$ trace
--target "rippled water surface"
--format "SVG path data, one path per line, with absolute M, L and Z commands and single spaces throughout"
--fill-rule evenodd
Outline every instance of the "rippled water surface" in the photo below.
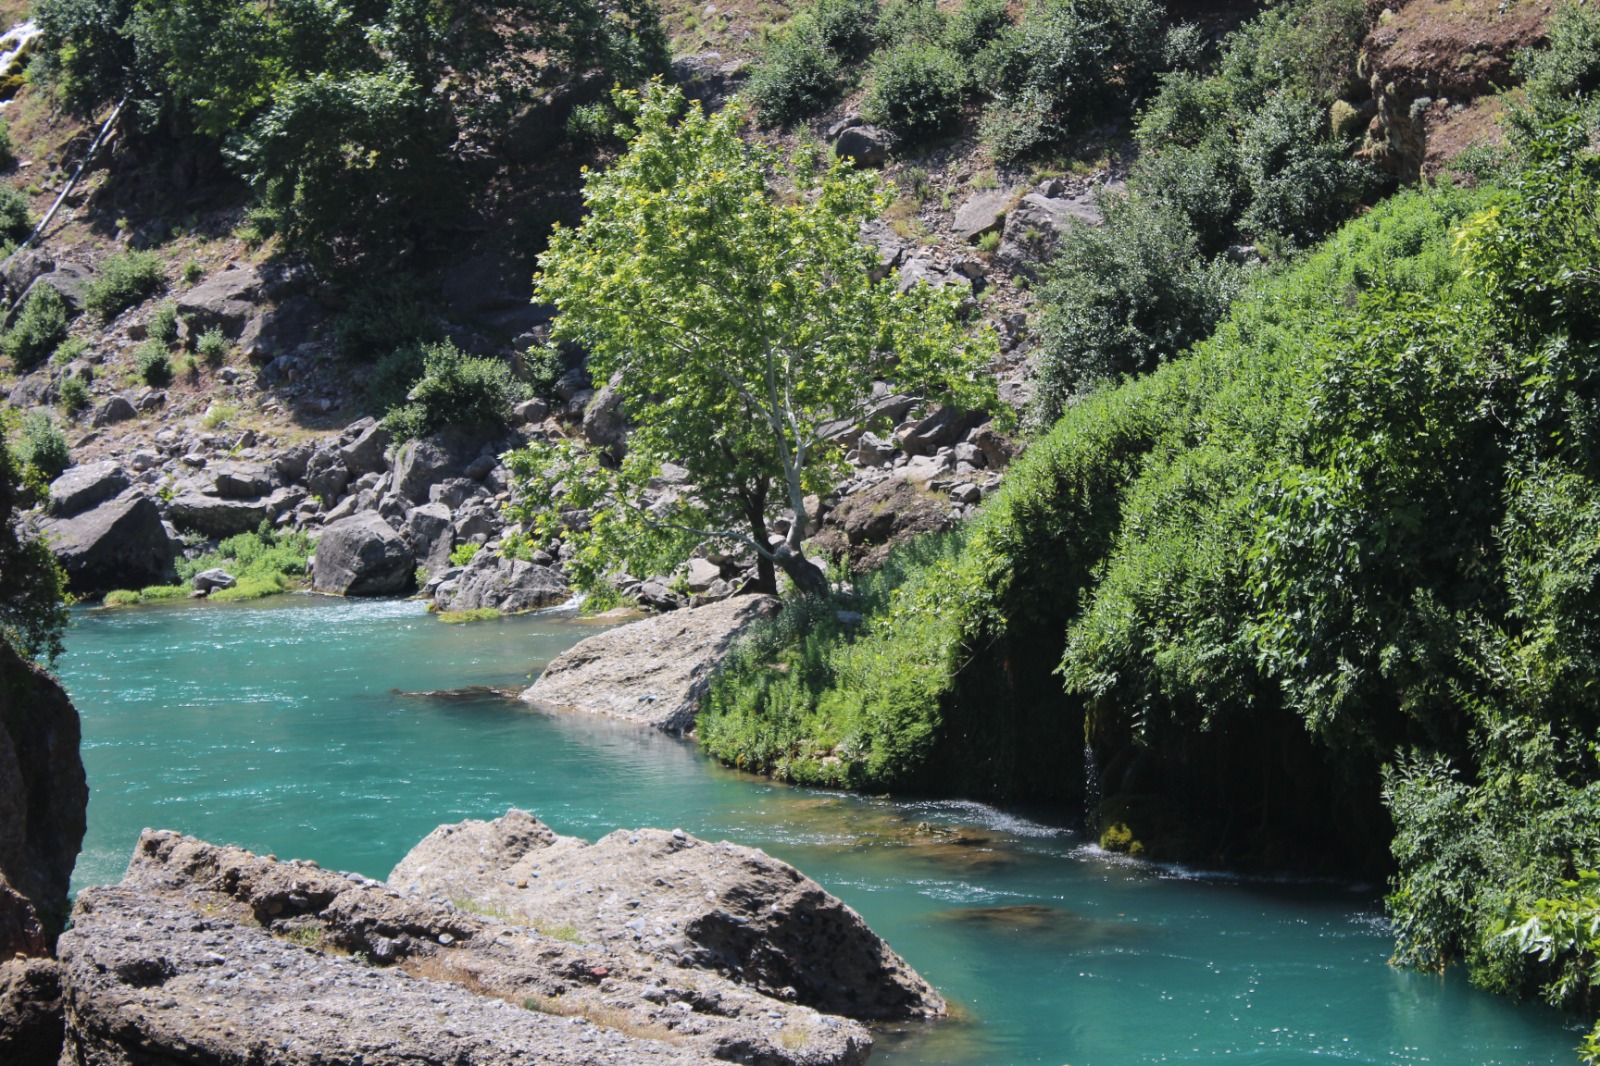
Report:
M 956 1020 L 883 1038 L 875 1064 L 1047 1064 L 1077 1066 L 1191 1062 L 1523 1064 L 1572 1063 L 1577 1023 L 1538 1005 L 1516 1006 L 1469 989 L 1461 979 L 1395 972 L 1384 964 L 1390 945 L 1377 914 L 1377 889 L 1229 879 L 1111 861 L 1045 814 L 1008 812 L 965 802 L 895 802 L 775 786 L 719 768 L 679 741 L 616 723 L 535 712 L 493 693 L 455 689 L 523 687 L 551 657 L 593 629 L 551 616 L 454 627 L 434 622 L 415 603 L 335 601 L 293 596 L 258 605 L 176 606 L 76 613 L 60 670 L 82 714 L 92 800 L 77 885 L 118 880 L 141 826 L 176 828 L 207 839 L 381 877 L 437 823 L 497 815 L 513 804 L 536 813 L 560 832 L 593 838 L 617 828 L 653 824 L 762 847 L 799 866 L 849 902 L 954 1003 Z

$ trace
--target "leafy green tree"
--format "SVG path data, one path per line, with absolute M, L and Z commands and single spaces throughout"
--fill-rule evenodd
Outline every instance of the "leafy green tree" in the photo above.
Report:
M 23 655 L 52 661 L 62 652 L 61 637 L 67 624 L 63 575 L 50 550 L 39 538 L 24 536 L 16 514 L 30 504 L 35 492 L 26 485 L 22 467 L 0 433 L 0 637 Z
M 919 286 L 902 295 L 892 279 L 873 281 L 874 254 L 859 241 L 859 227 L 888 203 L 875 178 L 838 163 L 821 176 L 793 175 L 793 192 L 776 185 L 777 155 L 741 137 L 742 114 L 732 108 L 709 118 L 675 91 L 655 83 L 643 94 L 616 94 L 639 133 L 614 168 L 590 176 L 584 193 L 589 214 L 581 228 L 556 230 L 537 276 L 538 298 L 559 307 L 554 336 L 586 346 L 595 379 L 614 381 L 635 427 L 619 470 L 569 448 L 533 447 L 511 459 L 522 488 L 516 513 L 550 536 L 562 528 L 579 549 L 573 572 L 591 584 L 611 565 L 673 565 L 706 540 L 745 545 L 757 558 L 763 586 L 774 589 L 777 565 L 804 592 L 822 591 L 826 583 L 801 550 L 814 522 L 806 497 L 827 495 L 840 473 L 843 449 L 824 434 L 826 422 L 863 419 L 875 379 L 969 408 L 989 407 L 995 399 L 987 368 L 996 346 L 991 332 L 966 333 L 957 292 Z M 647 509 L 644 494 L 650 478 L 669 460 L 685 466 L 695 490 Z M 771 521 L 787 508 L 785 535 L 773 538 Z

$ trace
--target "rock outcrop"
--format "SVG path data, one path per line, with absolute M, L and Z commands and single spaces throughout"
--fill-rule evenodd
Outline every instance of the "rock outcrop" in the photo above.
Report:
M 47 947 L 66 919 L 69 882 L 84 833 L 88 790 L 80 752 L 81 727 L 78 714 L 60 685 L 43 670 L 21 658 L 10 646 L 0 642 L 0 881 L 31 904 L 45 933 Z M 6 944 L 3 958 L 25 948 L 16 944 Z
M 155 504 L 147 497 L 124 495 L 69 518 L 43 520 L 41 527 L 51 539 L 51 547 L 66 574 L 70 591 L 79 594 L 92 594 L 118 588 L 138 587 L 168 582 L 174 578 L 174 550 Z
M 414 564 L 411 551 L 397 532 L 376 513 L 364 512 L 335 522 L 327 527 L 317 545 L 313 575 L 313 590 L 337 595 L 356 596 L 394 595 L 403 592 L 410 586 Z
M 390 875 L 390 884 L 407 894 L 458 899 L 519 915 L 528 923 L 570 922 L 585 940 L 621 944 L 677 966 L 728 974 L 764 995 L 859 1019 L 890 1020 L 943 1015 L 946 1006 L 936 992 L 878 937 L 852 909 L 791 866 L 756 849 L 702 841 L 679 830 L 619 830 L 591 844 L 577 838 L 558 836 L 526 812 L 513 809 L 500 819 L 439 827 L 412 850 Z
M 560 605 L 572 597 L 571 590 L 564 579 L 549 567 L 496 555 L 491 552 L 481 552 L 461 571 L 447 571 L 434 593 L 434 604 L 441 611 L 462 611 L 492 609 L 511 614 Z
M 56 1066 L 60 1059 L 63 1041 L 63 1008 L 60 964 L 49 958 L 12 958 L 0 963 L 0 1062 L 10 1066 Z
M 853 1066 L 865 1060 L 872 1038 L 858 1023 L 759 995 L 719 975 L 673 966 L 614 945 L 587 942 L 566 923 L 545 930 L 485 905 L 466 912 L 444 901 L 405 898 L 380 882 L 212 845 L 170 832 L 145 832 L 122 884 L 81 892 L 72 930 L 61 938 L 68 1061 L 83 1066 L 205 1061 L 223 1066 L 308 1066 L 360 1062 L 365 1066 L 504 1066 L 531 1062 L 565 1064 L 703 1064 L 726 1061 L 776 1066 Z
M 50 484 L 47 511 L 53 516 L 65 518 L 75 516 L 116 496 L 129 487 L 129 477 L 118 462 L 108 460 L 71 467 Z
M 615 717 L 678 733 L 692 730 L 698 705 L 716 665 L 751 624 L 774 613 L 778 603 L 768 596 L 738 597 L 691 611 L 676 611 L 620 627 L 583 640 L 553 660 L 522 698 L 530 703 Z

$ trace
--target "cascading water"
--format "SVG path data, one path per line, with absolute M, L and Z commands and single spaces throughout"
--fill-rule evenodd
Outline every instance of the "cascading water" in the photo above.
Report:
M 1084 750 L 1084 772 L 1085 776 L 1084 789 L 1084 827 L 1086 835 L 1097 839 L 1099 831 L 1099 815 L 1102 798 L 1100 771 L 1097 758 L 1092 744 L 1086 743 Z

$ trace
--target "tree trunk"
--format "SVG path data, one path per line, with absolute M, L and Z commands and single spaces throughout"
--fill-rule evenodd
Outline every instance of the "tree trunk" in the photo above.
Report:
M 776 564 L 782 567 L 787 575 L 802 595 L 811 596 L 826 596 L 829 591 L 827 580 L 823 574 L 805 558 L 801 552 L 791 548 L 785 543 L 779 543 L 774 550 Z
M 769 535 L 764 516 L 766 494 L 764 490 L 745 500 L 746 516 L 751 528 L 753 538 L 757 544 L 766 545 L 769 541 Z M 774 563 L 767 555 L 757 551 L 757 573 L 756 590 L 770 595 L 777 595 L 777 587 Z

